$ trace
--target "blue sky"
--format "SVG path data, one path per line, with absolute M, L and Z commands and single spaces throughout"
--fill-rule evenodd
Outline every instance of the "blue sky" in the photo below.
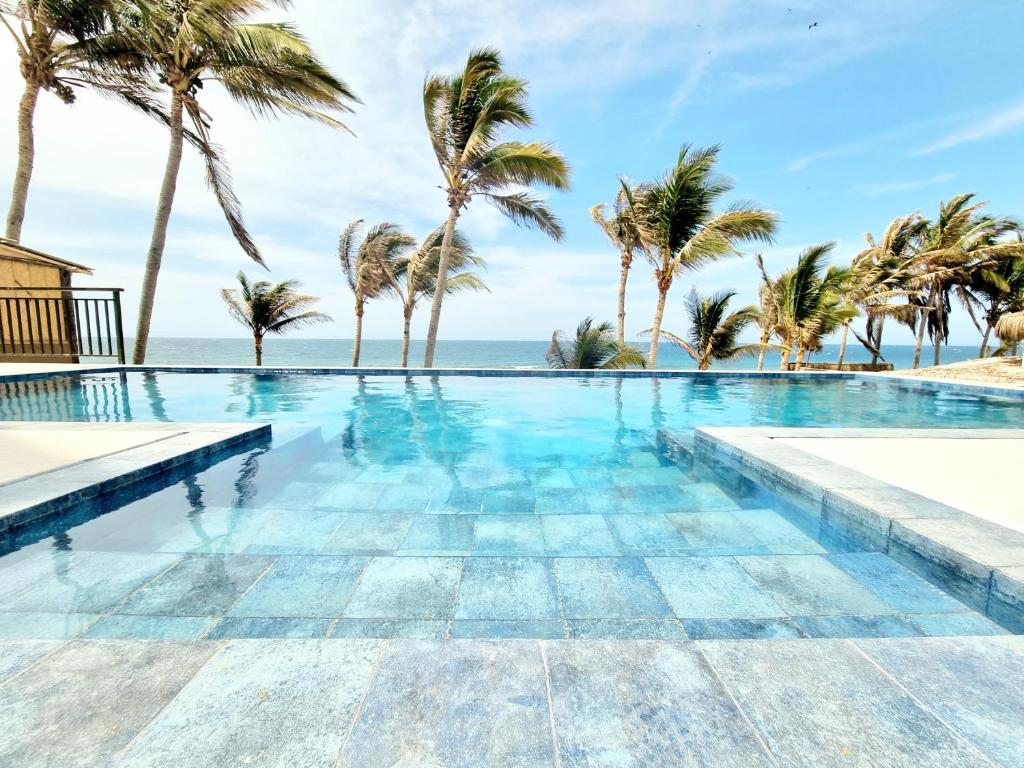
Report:
M 515 228 L 480 201 L 465 216 L 464 228 L 489 266 L 490 293 L 447 301 L 440 334 L 445 338 L 542 339 L 588 315 L 614 319 L 618 258 L 589 219 L 589 206 L 613 197 L 619 173 L 645 180 L 666 170 L 683 142 L 723 144 L 721 169 L 735 181 L 735 195 L 779 212 L 784 220 L 775 245 L 764 250 L 770 269 L 780 272 L 808 244 L 835 239 L 837 259 L 847 259 L 862 247 L 864 232 L 880 233 L 892 217 L 917 210 L 932 216 L 940 200 L 968 190 L 990 201 L 990 212 L 1024 217 L 1021 146 L 1024 129 L 1024 88 L 1020 82 L 1024 5 L 994 0 L 968 4 L 936 0 L 670 2 L 658 0 L 569 2 L 474 0 L 348 2 L 296 0 L 294 10 L 269 15 L 296 21 L 331 67 L 349 82 L 365 103 L 348 121 L 357 138 L 294 119 L 259 123 L 212 87 L 203 93 L 216 140 L 225 147 L 250 224 L 276 279 L 299 278 L 337 321 L 303 333 L 323 337 L 351 337 L 351 299 L 335 260 L 336 237 L 350 219 L 393 220 L 420 236 L 445 218 L 445 200 L 422 122 L 420 92 L 427 71 L 455 69 L 472 46 L 497 45 L 505 54 L 508 71 L 529 78 L 537 128 L 521 136 L 555 141 L 574 166 L 573 190 L 549 195 L 567 230 L 561 244 Z M 124 286 L 130 305 L 137 295 L 167 140 L 160 128 L 116 105 L 85 93 L 73 109 L 44 94 L 37 117 L 37 168 L 23 239 L 29 245 L 92 265 L 97 274 L 83 283 Z M 183 169 L 157 301 L 153 335 L 240 336 L 217 296 L 240 268 L 256 272 L 234 244 L 204 183 L 198 162 L 189 156 Z M 729 259 L 678 281 L 669 300 L 666 328 L 682 331 L 682 299 L 692 283 L 702 290 L 735 289 L 744 303 L 754 301 L 757 277 L 751 258 Z M 21 86 L 11 45 L 2 45 L 0 60 L 0 170 L 10 180 L 15 158 L 14 118 Z M 641 262 L 630 278 L 627 338 L 650 324 L 655 296 L 648 269 Z M 382 301 L 367 309 L 365 336 L 390 339 L 401 334 L 399 305 Z M 978 337 L 965 313 L 958 311 L 951 342 L 973 344 Z M 423 308 L 413 330 L 422 336 L 428 314 Z M 910 333 L 899 330 L 886 341 L 910 343 Z

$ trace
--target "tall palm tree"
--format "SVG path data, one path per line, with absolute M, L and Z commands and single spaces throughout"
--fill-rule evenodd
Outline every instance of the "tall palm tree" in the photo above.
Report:
M 1006 258 L 990 269 L 980 269 L 975 271 L 964 285 L 957 286 L 957 295 L 967 310 L 975 326 L 982 335 L 979 357 L 987 357 L 990 351 L 989 340 L 994 329 L 1002 316 L 1008 313 L 1024 310 L 1024 258 Z
M 510 127 L 526 128 L 534 123 L 527 107 L 527 81 L 504 74 L 500 54 L 495 49 L 479 49 L 470 53 L 463 71 L 453 76 L 429 75 L 425 81 L 423 99 L 426 124 L 435 155 L 443 175 L 449 210 L 438 261 L 436 288 L 433 295 L 424 362 L 425 368 L 433 365 L 439 323 L 457 221 L 461 212 L 476 197 L 483 197 L 515 223 L 536 228 L 558 241 L 563 233 L 560 223 L 539 197 L 520 188 L 539 184 L 557 189 L 568 189 L 570 170 L 564 157 L 549 143 L 500 142 L 503 131 Z
M 411 321 L 417 305 L 421 298 L 433 295 L 437 284 L 436 277 L 444 231 L 443 225 L 432 231 L 415 251 L 399 257 L 393 267 L 388 272 L 388 277 L 403 306 L 403 336 L 401 352 L 401 367 L 408 367 Z M 456 229 L 453 238 L 445 291 L 450 295 L 459 292 L 489 290 L 481 278 L 471 270 L 485 265 L 484 260 L 474 254 L 468 240 Z
M 354 295 L 355 326 L 352 365 L 357 368 L 360 363 L 362 327 L 366 301 L 397 291 L 391 277 L 400 258 L 416 244 L 413 237 L 403 232 L 397 223 L 382 222 L 369 229 L 357 247 L 356 242 L 363 231 L 364 221 L 360 219 L 350 222 L 339 239 L 338 256 L 341 268 Z
M 761 278 L 758 291 L 757 323 L 759 327 L 759 338 L 757 362 L 757 371 L 763 370 L 765 356 L 772 338 L 776 333 L 780 325 L 780 302 L 779 285 L 777 280 L 768 274 L 762 254 L 758 253 L 754 256 Z
M 642 249 L 642 242 L 635 215 L 636 197 L 643 193 L 643 189 L 633 186 L 624 179 L 619 178 L 620 188 L 610 210 L 610 215 L 606 216 L 607 206 L 603 203 L 590 208 L 592 218 L 614 247 L 620 252 L 620 273 L 618 293 L 618 315 L 617 336 L 619 343 L 625 343 L 625 305 L 627 281 L 634 256 Z
M 0 2 L 0 22 L 15 41 L 24 88 L 17 115 L 18 135 L 18 160 L 6 226 L 6 238 L 20 241 L 35 158 L 34 117 L 40 91 L 50 91 L 66 104 L 73 104 L 76 98 L 75 88 L 92 86 L 111 95 L 122 95 L 132 98 L 127 76 L 118 87 L 115 74 L 103 70 L 107 63 L 91 44 L 108 31 L 108 2 L 104 0 L 7 0 Z M 145 97 L 139 95 L 137 105 L 147 104 Z
M 758 308 L 752 305 L 728 313 L 728 305 L 737 292 L 723 291 L 710 296 L 701 296 L 694 287 L 685 301 L 685 309 L 688 317 L 689 325 L 686 339 L 663 329 L 662 334 L 669 342 L 685 350 L 697 364 L 698 370 L 708 370 L 714 361 L 723 361 L 758 354 L 759 344 L 738 344 L 738 337 L 746 327 L 757 320 Z M 648 328 L 643 334 L 651 333 Z
M 683 270 L 693 270 L 727 255 L 737 255 L 736 245 L 749 239 L 770 242 L 778 221 L 777 214 L 743 203 L 735 203 L 716 215 L 714 208 L 721 198 L 732 189 L 731 182 L 715 174 L 715 166 L 720 150 L 719 146 L 702 149 L 684 145 L 680 150 L 676 165 L 660 180 L 651 184 L 638 201 L 637 218 L 645 253 L 653 263 L 658 290 L 658 300 L 652 328 L 648 367 L 655 368 L 667 295 L 675 276 Z
M 593 317 L 587 317 L 578 325 L 574 338 L 569 338 L 561 331 L 555 331 L 546 358 L 551 367 L 557 369 L 622 369 L 634 366 L 644 367 L 645 362 L 641 353 L 634 347 L 617 341 L 612 324 L 606 321 L 595 325 Z
M 357 99 L 347 85 L 329 72 L 304 39 L 292 26 L 282 23 L 253 23 L 248 20 L 271 6 L 289 8 L 289 0 L 117 0 L 113 13 L 115 32 L 104 45 L 104 52 L 138 68 L 168 89 L 171 103 L 169 117 L 170 144 L 141 291 L 133 361 L 137 364 L 144 362 L 156 289 L 184 144 L 186 138 L 198 148 L 206 164 L 207 180 L 241 249 L 261 266 L 264 262 L 244 223 L 224 160 L 210 141 L 208 113 L 201 107 L 200 94 L 209 82 L 220 82 L 227 94 L 259 118 L 287 113 L 308 117 L 338 129 L 345 127 L 323 110 L 348 111 Z M 192 129 L 184 128 L 186 114 Z
M 844 322 L 858 314 L 856 307 L 843 301 L 843 296 L 850 279 L 851 269 L 833 265 L 826 266 L 826 261 L 834 248 L 834 241 L 808 247 L 801 252 L 796 266 L 782 274 L 777 280 L 779 295 L 779 332 L 783 347 L 780 366 L 785 371 L 795 351 L 797 363 L 802 363 L 807 352 L 820 351 L 823 338 L 840 327 Z
M 221 296 L 233 318 L 251 330 L 253 335 L 256 365 L 261 367 L 263 340 L 266 334 L 281 334 L 295 328 L 331 321 L 330 317 L 324 313 L 308 309 L 320 299 L 318 297 L 296 293 L 300 284 L 294 280 L 288 280 L 273 284 L 268 281 L 252 281 L 240 270 L 237 275 L 239 289 L 224 288 L 221 292 Z

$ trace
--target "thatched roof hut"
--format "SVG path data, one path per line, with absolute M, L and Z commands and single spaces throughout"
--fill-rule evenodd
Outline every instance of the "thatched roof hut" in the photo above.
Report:
M 995 329 L 997 335 L 1001 340 L 1006 341 L 1017 342 L 1024 341 L 1024 311 L 1005 314 L 998 322 Z M 1022 357 L 1022 366 L 1024 366 L 1024 357 Z

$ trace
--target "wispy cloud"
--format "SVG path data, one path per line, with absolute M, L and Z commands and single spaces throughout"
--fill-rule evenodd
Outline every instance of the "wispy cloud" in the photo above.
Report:
M 880 195 L 910 191 L 948 182 L 956 178 L 956 174 L 950 173 L 941 173 L 930 177 L 912 180 L 871 184 L 859 185 L 856 190 L 870 196 Z
M 930 154 L 950 149 L 965 144 L 980 141 L 1019 130 L 1024 129 L 1024 101 L 994 113 L 928 144 L 912 153 L 912 157 Z

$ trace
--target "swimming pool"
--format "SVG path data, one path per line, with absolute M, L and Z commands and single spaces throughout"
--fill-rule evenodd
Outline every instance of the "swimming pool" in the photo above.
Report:
M 635 638 L 941 635 L 1002 632 L 998 626 L 882 554 L 820 533 L 813 517 L 764 491 L 687 462 L 656 438 L 659 431 L 718 425 L 1024 427 L 1024 402 L 946 390 L 924 392 L 866 378 L 758 379 L 749 377 L 565 378 L 153 373 L 132 372 L 0 383 L 0 419 L 227 421 L 268 421 L 274 425 L 273 443 L 74 513 L 9 535 L 0 547 L 0 637 L 574 637 Z

